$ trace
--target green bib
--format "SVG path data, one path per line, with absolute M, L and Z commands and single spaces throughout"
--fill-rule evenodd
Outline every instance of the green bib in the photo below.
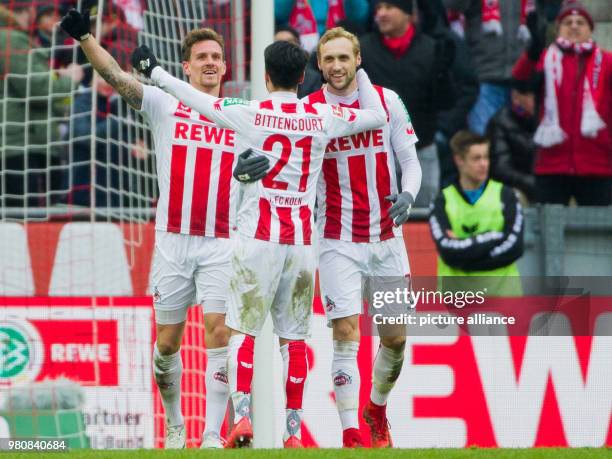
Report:
M 445 209 L 452 231 L 458 239 L 464 239 L 475 235 L 492 231 L 502 232 L 504 228 L 504 219 L 501 195 L 503 184 L 494 180 L 489 180 L 480 198 L 473 205 L 466 201 L 454 184 L 444 188 L 442 192 L 445 198 Z M 497 269 L 482 271 L 465 271 L 448 265 L 438 256 L 438 276 L 466 276 L 475 277 L 494 276 L 500 278 L 493 281 L 493 285 L 488 285 L 488 292 L 496 292 L 495 296 L 512 296 L 521 294 L 520 279 L 503 279 L 509 276 L 514 277 L 520 276 L 515 262 Z

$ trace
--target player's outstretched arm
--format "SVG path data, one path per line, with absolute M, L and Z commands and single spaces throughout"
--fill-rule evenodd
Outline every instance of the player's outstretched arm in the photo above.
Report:
M 72 8 L 61 21 L 61 27 L 71 36 L 78 41 L 87 58 L 94 68 L 99 74 L 105 80 L 122 96 L 127 103 L 137 110 L 141 110 L 143 95 L 143 88 L 141 83 L 131 74 L 122 70 L 119 65 L 115 60 L 97 41 L 90 33 L 90 19 L 88 11 L 81 13 Z

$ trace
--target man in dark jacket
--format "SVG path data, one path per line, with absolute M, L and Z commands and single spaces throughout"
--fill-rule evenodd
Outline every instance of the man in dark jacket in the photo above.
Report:
M 491 120 L 488 125 L 487 136 L 491 142 L 491 151 L 492 177 L 522 192 L 530 202 L 535 199 L 535 176 L 533 172 L 533 164 L 537 147 L 533 139 L 537 124 L 534 93 L 536 82 L 513 80 L 511 96 L 512 105 L 501 109 Z
M 416 133 L 419 139 L 417 150 L 423 173 L 422 186 L 414 204 L 419 207 L 427 207 L 437 194 L 439 183 L 439 166 L 434 138 L 437 127 L 437 118 L 439 111 L 453 107 L 455 99 L 450 70 L 454 57 L 454 43 L 442 37 L 437 40 L 420 32 L 413 24 L 414 20 L 413 2 L 410 0 L 376 1 L 375 18 L 379 30 L 361 37 L 362 65 L 374 83 L 393 90 L 398 93 L 412 117 Z
M 455 57 L 453 61 L 451 70 L 456 94 L 455 105 L 449 110 L 440 112 L 438 116 L 437 132 L 435 137 L 440 165 L 440 183 L 441 189 L 457 180 L 458 174 L 451 153 L 449 142 L 455 133 L 466 128 L 468 115 L 477 99 L 479 90 L 479 82 L 470 50 L 464 40 L 451 29 L 442 0 L 418 0 L 417 4 L 420 14 L 421 31 L 435 39 L 451 39 L 455 46 Z

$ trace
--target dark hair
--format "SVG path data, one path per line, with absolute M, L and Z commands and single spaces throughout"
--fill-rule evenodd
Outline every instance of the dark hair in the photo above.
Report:
M 220 45 L 223 59 L 225 58 L 225 50 L 223 38 L 215 30 L 208 28 L 202 28 L 198 29 L 195 29 L 189 32 L 185 37 L 182 43 L 181 49 L 182 61 L 189 61 L 191 57 L 191 50 L 194 44 L 204 41 L 215 41 Z
M 295 39 L 297 43 L 300 43 L 300 35 L 298 31 L 294 28 L 288 25 L 285 25 L 281 26 L 277 26 L 275 29 L 275 35 L 280 32 L 287 32 L 291 34 Z
M 490 140 L 486 137 L 476 134 L 470 131 L 465 130 L 461 130 L 454 135 L 450 140 L 450 144 L 453 154 L 464 158 L 472 146 L 476 145 L 489 144 Z
M 265 65 L 265 69 L 269 76 L 273 85 L 278 88 L 287 89 L 291 89 L 296 88 L 304 73 L 308 60 L 308 53 L 299 46 L 287 41 L 278 41 L 267 46 L 264 52 Z

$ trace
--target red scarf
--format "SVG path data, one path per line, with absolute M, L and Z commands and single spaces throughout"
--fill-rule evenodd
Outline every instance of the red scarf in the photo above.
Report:
M 391 37 L 383 36 L 382 41 L 385 47 L 393 54 L 395 58 L 399 58 L 403 56 L 409 47 L 413 39 L 415 34 L 415 30 L 413 26 L 409 25 L 404 35 L 395 38 Z
M 485 33 L 494 33 L 500 36 L 503 32 L 500 9 L 499 0 L 482 0 L 482 28 Z M 536 9 L 535 4 L 535 0 L 521 0 L 521 6 L 520 25 L 518 35 L 520 39 L 526 41 L 530 38 L 528 30 L 526 26 L 526 21 L 527 15 Z
M 544 147 L 549 147 L 563 142 L 568 137 L 560 125 L 558 110 L 559 98 L 563 96 L 560 92 L 561 85 L 563 80 L 563 53 L 570 53 L 585 54 L 587 61 L 583 86 L 582 115 L 580 126 L 581 136 L 588 138 L 595 138 L 600 130 L 607 126 L 599 114 L 597 109 L 602 105 L 604 86 L 600 80 L 603 70 L 603 53 L 592 40 L 581 44 L 574 44 L 559 37 L 546 51 L 544 58 L 545 85 L 544 116 L 534 136 L 535 142 Z
M 317 45 L 319 38 L 317 23 L 313 12 L 308 0 L 297 0 L 290 14 L 288 24 L 296 30 L 300 35 L 300 40 L 301 44 L 307 51 L 311 52 Z
M 328 0 L 328 11 L 326 23 L 326 29 L 330 29 L 336 27 L 337 23 L 345 19 L 346 18 L 343 0 Z

